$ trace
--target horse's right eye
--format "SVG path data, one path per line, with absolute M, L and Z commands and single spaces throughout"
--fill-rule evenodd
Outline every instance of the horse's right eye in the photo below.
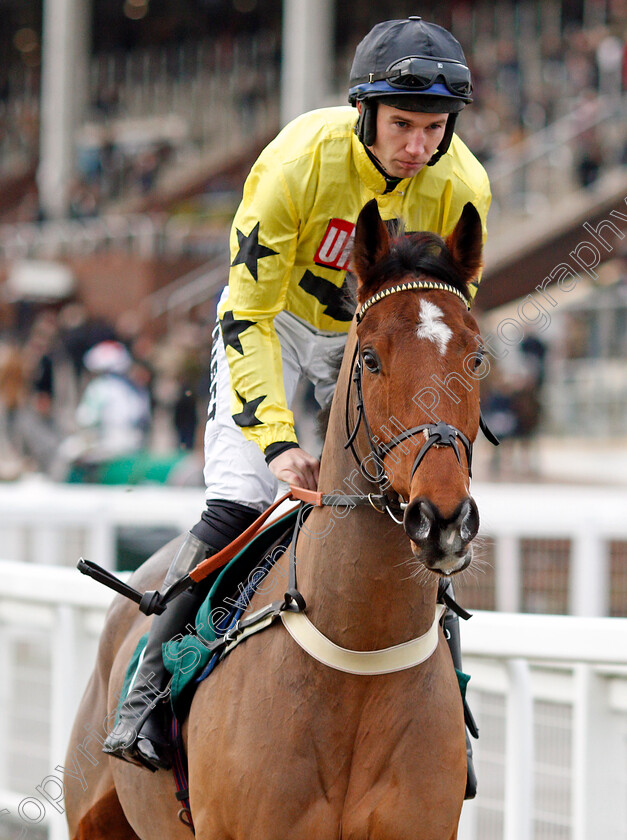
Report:
M 381 369 L 381 365 L 378 356 L 375 351 L 371 350 L 364 350 L 362 356 L 364 364 L 366 369 L 372 373 L 379 373 Z

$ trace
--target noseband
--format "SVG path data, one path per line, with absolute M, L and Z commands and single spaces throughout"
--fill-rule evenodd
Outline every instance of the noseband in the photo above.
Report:
M 381 442 L 377 435 L 373 434 L 367 416 L 363 398 L 362 373 L 362 359 L 358 339 L 351 364 L 351 378 L 356 390 L 357 417 L 351 431 L 349 416 L 349 400 L 347 395 L 345 410 L 346 430 L 348 437 L 345 447 L 350 449 L 360 469 L 367 479 L 379 486 L 383 508 L 399 524 L 394 512 L 402 514 L 404 503 L 390 497 L 383 487 L 389 481 L 382 461 L 388 453 L 403 442 L 422 434 L 425 439 L 414 461 L 411 472 L 410 482 L 428 451 L 434 446 L 447 446 L 453 449 L 458 463 L 462 466 L 459 445 L 461 443 L 465 451 L 469 474 L 471 478 L 472 452 L 472 444 L 462 432 L 452 425 L 442 421 L 418 425 L 402 432 L 387 442 Z M 400 284 L 381 291 L 365 301 L 356 314 L 356 322 L 360 323 L 366 311 L 376 303 L 395 293 L 417 289 L 446 291 L 458 296 L 469 310 L 470 306 L 468 299 L 457 288 L 442 282 L 426 280 L 417 280 Z M 354 443 L 359 427 L 363 421 L 376 470 L 376 474 L 371 474 L 357 454 Z M 481 417 L 481 427 L 493 443 L 499 442 L 489 431 Z

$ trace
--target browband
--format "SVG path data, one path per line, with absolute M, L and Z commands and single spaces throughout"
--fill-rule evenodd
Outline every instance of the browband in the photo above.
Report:
M 402 291 L 419 289 L 447 291 L 454 294 L 460 298 L 468 309 L 470 309 L 470 303 L 466 296 L 458 289 L 451 285 L 440 281 L 419 280 L 402 283 L 385 289 L 380 291 L 365 301 L 356 313 L 356 322 L 360 323 L 365 313 L 372 305 L 390 295 Z

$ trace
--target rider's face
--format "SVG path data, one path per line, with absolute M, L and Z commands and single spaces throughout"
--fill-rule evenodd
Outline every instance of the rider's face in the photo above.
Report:
M 418 173 L 427 163 L 436 151 L 445 131 L 448 114 L 431 114 L 403 110 L 379 103 L 377 109 L 375 143 L 369 148 L 389 175 L 398 178 L 409 178 Z

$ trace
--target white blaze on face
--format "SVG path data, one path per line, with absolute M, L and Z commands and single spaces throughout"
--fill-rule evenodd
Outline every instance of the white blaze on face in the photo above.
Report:
M 416 332 L 418 337 L 430 340 L 437 344 L 439 351 L 443 356 L 446 351 L 447 345 L 452 336 L 452 331 L 443 320 L 444 314 L 440 308 L 434 304 L 425 300 L 421 300 L 420 305 L 420 318 Z

